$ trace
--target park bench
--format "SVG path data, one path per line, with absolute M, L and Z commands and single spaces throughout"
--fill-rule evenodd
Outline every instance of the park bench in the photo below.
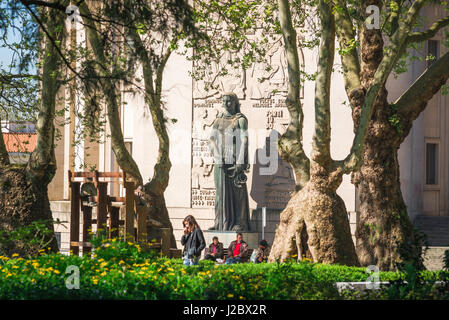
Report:
M 249 260 L 254 250 L 255 249 L 248 249 L 248 253 L 247 260 L 243 262 L 249 262 Z M 224 248 L 223 250 L 224 254 L 224 259 L 222 260 L 225 260 L 228 254 L 228 248 Z M 205 248 L 204 256 L 208 254 L 209 250 L 208 246 L 207 248 Z

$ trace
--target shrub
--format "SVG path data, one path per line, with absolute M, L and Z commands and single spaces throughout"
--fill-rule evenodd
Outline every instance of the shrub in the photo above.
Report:
M 299 262 L 221 265 L 216 265 L 210 261 L 200 261 L 198 266 L 184 267 L 181 259 L 160 258 L 155 252 L 141 250 L 140 244 L 95 238 L 91 241 L 96 245 L 91 256 L 68 256 L 41 251 L 40 255 L 33 258 L 25 259 L 15 255 L 11 258 L 0 257 L 0 299 L 192 299 L 246 299 L 366 299 L 370 298 L 385 299 L 400 297 L 404 299 L 417 298 L 421 296 L 437 298 L 447 297 L 447 289 L 432 290 L 432 295 L 416 290 L 410 295 L 410 288 L 399 294 L 382 290 L 361 294 L 347 293 L 339 294 L 334 285 L 337 281 L 366 281 L 368 275 L 363 268 L 359 268 L 336 265 L 325 265 L 308 262 Z M 66 268 L 73 265 L 79 267 L 80 281 L 80 289 L 68 289 L 65 283 L 70 274 L 66 274 Z M 408 275 L 402 272 L 380 272 L 380 281 L 396 281 L 399 289 Z M 420 279 L 433 281 L 442 277 L 441 272 L 427 272 L 419 272 Z

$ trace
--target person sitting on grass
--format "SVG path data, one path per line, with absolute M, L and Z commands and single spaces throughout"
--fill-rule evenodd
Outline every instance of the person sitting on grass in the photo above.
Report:
M 261 240 L 258 247 L 255 260 L 255 263 L 258 263 L 267 262 L 270 252 L 271 249 L 266 240 Z
M 237 235 L 237 240 L 232 241 L 228 249 L 228 255 L 225 264 L 230 264 L 246 262 L 248 253 L 248 247 L 247 243 L 243 240 L 243 236 L 240 232 Z
M 217 236 L 214 236 L 213 238 L 213 242 L 209 245 L 209 249 L 207 254 L 205 255 L 204 259 L 207 260 L 217 261 L 217 259 L 223 259 L 224 251 L 223 247 L 223 243 L 219 242 Z

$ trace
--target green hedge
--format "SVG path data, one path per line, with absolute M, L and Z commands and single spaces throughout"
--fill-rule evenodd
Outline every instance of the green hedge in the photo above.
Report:
M 42 254 L 32 259 L 0 257 L 0 299 L 246 299 L 324 299 L 361 298 L 352 294 L 339 295 L 333 284 L 339 281 L 366 281 L 368 275 L 363 268 L 359 268 L 334 265 L 324 265 L 307 262 L 295 263 L 287 263 L 216 265 L 209 261 L 200 261 L 199 266 L 184 267 L 180 259 L 157 258 L 152 252 L 143 252 L 138 245 L 111 240 L 113 241 L 105 242 L 94 251 L 93 257 L 68 256 L 57 254 Z M 71 265 L 79 267 L 80 277 L 80 288 L 71 290 L 66 287 L 65 280 L 71 275 L 64 272 Z M 407 276 L 399 272 L 380 272 L 380 281 L 396 281 L 398 287 L 404 285 L 399 281 Z M 440 279 L 446 273 L 426 271 L 420 274 L 426 280 L 434 281 Z M 397 298 L 399 294 L 384 292 L 375 296 L 377 298 Z M 436 298 L 444 298 L 445 294 L 440 294 Z

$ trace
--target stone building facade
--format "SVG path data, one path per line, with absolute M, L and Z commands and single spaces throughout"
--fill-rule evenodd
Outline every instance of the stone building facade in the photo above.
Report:
M 275 67 L 270 72 L 266 71 L 265 64 L 257 64 L 248 70 L 238 70 L 219 80 L 217 91 L 205 91 L 201 81 L 193 81 L 189 73 L 195 66 L 182 55 L 172 54 L 164 71 L 163 92 L 167 118 L 178 120 L 167 123 L 170 139 L 170 157 L 172 164 L 169 184 L 165 194 L 169 215 L 175 230 L 175 238 L 179 241 L 182 234 L 182 219 L 189 214 L 194 215 L 202 228 L 207 229 L 213 225 L 215 189 L 213 179 L 213 163 L 207 147 L 207 141 L 212 122 L 221 107 L 220 97 L 223 92 L 232 91 L 239 96 L 242 112 L 248 117 L 250 168 L 247 181 L 250 205 L 250 222 L 252 230 L 261 233 L 261 207 L 267 207 L 267 223 L 264 231 L 266 240 L 272 242 L 281 211 L 288 201 L 295 184 L 293 172 L 289 164 L 279 158 L 275 162 L 267 160 L 277 153 L 276 138 L 285 131 L 289 121 L 289 114 L 284 104 L 287 76 L 283 46 L 274 44 L 269 50 L 266 62 Z M 402 145 L 399 153 L 402 189 L 411 219 L 415 220 L 421 216 L 449 217 L 449 125 L 448 97 L 438 93 L 430 102 L 426 109 L 416 121 L 411 132 Z M 60 128 L 62 136 L 56 148 L 58 171 L 49 188 L 54 216 L 67 221 L 69 217 L 69 190 L 67 176 L 67 170 L 82 171 L 77 166 L 84 162 L 94 166 L 100 171 L 116 171 L 120 170 L 114 158 L 110 141 L 107 137 L 108 127 L 100 145 L 86 140 L 76 148 L 71 146 L 79 124 L 73 116 L 73 110 L 82 106 L 82 99 L 69 99 L 70 87 L 59 92 L 68 105 L 66 117 L 72 120 Z M 145 106 L 143 96 L 123 90 L 122 94 L 121 119 L 125 142 L 137 163 L 145 182 L 151 177 L 157 154 L 158 141 L 153 128 L 151 116 Z M 348 105 L 341 73 L 335 72 L 332 79 L 331 108 L 331 151 L 333 159 L 342 159 L 349 153 L 354 134 L 351 111 Z M 302 94 L 302 99 L 305 117 L 303 137 L 305 152 L 310 155 L 314 125 L 314 83 L 306 80 Z M 424 71 L 428 61 L 412 61 L 407 72 L 387 81 L 391 99 L 396 99 Z M 357 191 L 350 181 L 350 176 L 346 175 L 337 192 L 345 202 L 353 233 L 357 220 Z M 442 45 L 444 36 L 441 32 L 412 55 L 425 57 L 430 53 L 440 57 L 447 49 Z M 315 70 L 318 57 L 317 50 L 302 49 L 299 54 L 306 72 L 311 72 Z M 445 14 L 441 9 L 430 7 L 422 13 L 433 20 Z M 79 46 L 86 42 L 84 31 L 78 26 L 76 37 Z M 67 229 L 59 228 L 63 248 L 68 245 Z M 121 185 L 111 185 L 109 194 L 123 195 Z M 274 174 L 261 174 L 273 165 Z M 334 66 L 341 66 L 338 54 Z M 268 79 L 261 83 L 258 78 Z

